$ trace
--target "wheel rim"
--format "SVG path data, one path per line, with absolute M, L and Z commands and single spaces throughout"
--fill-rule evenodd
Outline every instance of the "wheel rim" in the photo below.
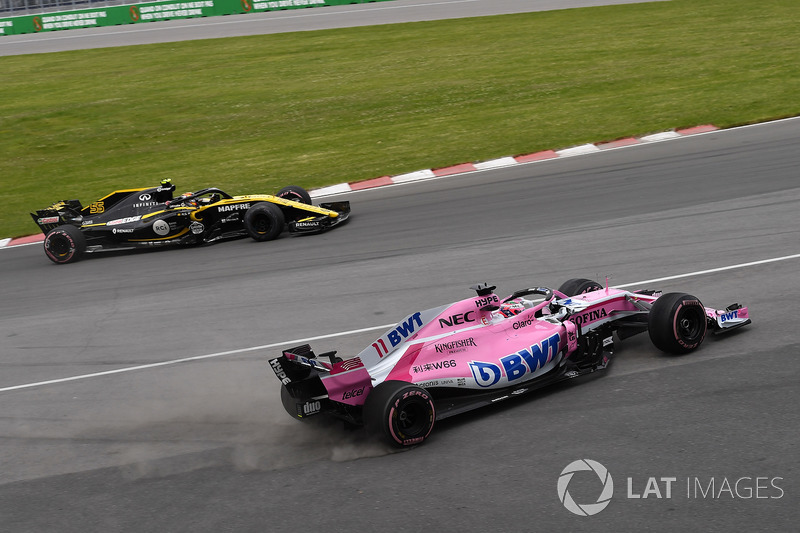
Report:
M 270 226 L 268 218 L 266 216 L 262 216 L 257 218 L 254 222 L 254 228 L 257 233 L 262 235 L 268 232 Z
M 71 248 L 69 241 L 61 236 L 57 236 L 50 239 L 48 243 L 48 248 L 52 254 L 58 257 L 62 257 L 67 255 L 70 252 Z
M 689 308 L 682 311 L 677 321 L 677 333 L 685 340 L 691 342 L 698 340 L 702 335 L 704 331 L 703 327 L 705 320 L 705 316 L 697 308 Z
M 395 424 L 399 434 L 408 439 L 412 439 L 424 435 L 429 420 L 429 416 L 425 403 L 413 401 L 401 406 L 396 413 Z

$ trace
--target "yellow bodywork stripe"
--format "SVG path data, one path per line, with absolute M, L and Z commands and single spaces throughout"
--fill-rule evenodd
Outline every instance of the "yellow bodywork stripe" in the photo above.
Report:
M 159 211 L 147 214 L 141 216 L 139 220 L 144 220 L 153 216 L 167 212 L 166 210 Z M 108 223 L 98 223 L 96 224 L 82 224 L 81 228 L 82 227 L 89 227 L 106 226 Z M 194 208 L 175 208 L 170 211 L 185 210 L 191 210 Z
M 228 199 L 224 199 L 216 203 L 197 208 L 190 216 L 192 220 L 201 221 L 205 210 L 224 205 L 236 205 L 234 204 L 265 202 L 291 207 L 335 218 L 339 216 L 337 212 L 319 207 L 298 202 L 287 200 L 271 195 L 249 195 L 245 196 L 238 196 Z
M 91 203 L 94 203 L 102 201 L 116 194 L 121 193 L 126 193 L 142 191 L 147 189 L 151 187 L 147 187 L 145 188 L 125 189 L 121 190 L 117 190 Z
M 231 199 L 226 199 L 214 205 L 250 202 L 266 201 L 272 203 L 295 208 L 335 218 L 339 216 L 338 212 L 316 206 L 283 199 L 272 195 L 246 195 L 244 196 L 236 196 Z
M 163 213 L 181 211 L 192 211 L 196 208 L 188 207 L 175 207 L 177 208 L 167 209 L 146 214 L 141 216 L 141 220 L 155 216 Z

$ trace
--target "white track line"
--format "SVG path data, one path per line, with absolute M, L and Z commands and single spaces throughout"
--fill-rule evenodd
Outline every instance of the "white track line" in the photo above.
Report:
M 5 392 L 73 381 L 165 366 L 237 354 L 295 344 L 302 344 L 317 340 L 341 337 L 378 330 L 386 330 L 396 324 L 388 324 L 354 330 L 280 342 L 264 345 L 172 360 L 94 373 L 0 388 L 0 392 Z M 785 256 L 743 263 L 710 269 L 619 285 L 613 287 L 620 288 L 697 276 L 794 259 L 800 259 L 800 254 L 794 254 Z
M 206 359 L 238 354 L 262 349 L 266 349 L 289 345 L 306 343 L 310 341 L 356 334 L 381 329 L 385 330 L 397 324 L 388 324 L 381 326 L 376 326 L 368 328 L 299 339 L 221 352 L 166 361 L 88 374 L 50 380 L 8 387 L 0 388 L 0 392 L 11 391 L 45 385 L 61 383 L 78 380 L 158 367 Z
M 800 253 L 786 256 L 744 263 L 711 269 L 693 272 L 679 275 L 658 278 L 620 285 L 616 285 L 615 288 L 620 288 L 659 282 L 677 279 L 697 276 L 725 271 L 781 261 L 800 258 Z

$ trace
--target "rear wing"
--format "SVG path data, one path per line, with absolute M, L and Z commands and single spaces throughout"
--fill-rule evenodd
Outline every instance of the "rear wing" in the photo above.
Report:
M 46 234 L 52 229 L 60 225 L 72 223 L 81 216 L 81 211 L 83 208 L 80 201 L 76 199 L 74 200 L 64 200 L 57 202 L 46 208 L 42 209 L 30 214 L 35 222 L 43 233 Z
M 282 384 L 282 400 L 287 411 L 300 419 L 320 412 L 322 406 L 321 402 L 328 397 L 327 391 L 320 378 L 329 375 L 335 361 L 342 361 L 335 357 L 335 351 L 323 354 L 330 362 L 318 359 L 308 344 L 284 350 L 280 357 L 269 360 L 270 367 Z
M 280 357 L 269 360 L 270 366 L 282 384 L 287 385 L 291 383 L 306 380 L 314 371 L 318 374 L 329 374 L 335 363 L 342 362 L 341 358 L 335 356 L 336 352 L 327 352 L 317 356 L 308 344 L 304 344 L 283 351 Z

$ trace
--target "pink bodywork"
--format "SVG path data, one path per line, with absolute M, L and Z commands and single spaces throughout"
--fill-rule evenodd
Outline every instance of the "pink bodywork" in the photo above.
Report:
M 290 359 L 301 359 L 303 363 L 325 369 L 321 378 L 330 400 L 354 406 L 363 405 L 372 388 L 388 379 L 413 383 L 425 388 L 438 387 L 462 388 L 477 391 L 521 384 L 547 373 L 576 350 L 579 332 L 610 321 L 647 312 L 660 295 L 641 294 L 617 289 L 607 288 L 571 297 L 554 291 L 560 307 L 571 312 L 567 319 L 551 316 L 547 301 L 511 300 L 520 304 L 515 315 L 507 316 L 497 308 L 503 302 L 494 294 L 473 297 L 437 308 L 412 313 L 353 358 L 332 364 L 287 354 Z M 707 316 L 721 328 L 732 327 L 748 319 L 748 308 L 743 307 L 733 310 L 717 310 L 705 307 Z M 603 342 L 611 342 L 610 334 Z
M 570 308 L 571 314 L 567 320 L 548 319 L 547 301 L 533 305 L 508 318 L 496 309 L 502 301 L 495 295 L 476 296 L 441 307 L 411 314 L 361 352 L 356 359 L 351 359 L 332 365 L 330 373 L 321 377 L 330 399 L 351 405 L 362 405 L 371 389 L 385 380 L 397 380 L 416 384 L 422 387 L 448 387 L 478 390 L 524 383 L 551 370 L 564 358 L 568 358 L 576 349 L 579 328 L 594 327 L 625 316 L 640 313 L 657 299 L 655 295 L 637 294 L 622 290 L 609 288 L 571 297 L 556 292 L 560 305 Z M 706 307 L 706 315 L 723 327 L 726 321 L 748 319 L 748 309 L 744 307 L 733 311 L 721 311 Z M 541 310 L 544 316 L 534 317 Z
M 570 298 L 575 304 L 587 308 L 564 322 L 533 317 L 535 313 L 545 307 L 546 301 L 526 309 L 514 316 L 507 317 L 497 311 L 500 299 L 494 294 L 469 298 L 437 309 L 413 313 L 358 355 L 364 366 L 347 372 L 337 372 L 338 367 L 348 361 L 333 365 L 331 374 L 321 377 L 331 399 L 352 405 L 362 405 L 369 390 L 383 380 L 398 380 L 417 384 L 423 387 L 447 387 L 477 389 L 521 383 L 549 371 L 577 348 L 577 327 L 611 319 L 612 314 L 628 311 L 636 312 L 637 308 L 625 298 L 627 291 L 608 289 Z M 656 298 L 642 295 L 642 300 L 650 302 Z M 351 391 L 364 391 L 354 396 Z

